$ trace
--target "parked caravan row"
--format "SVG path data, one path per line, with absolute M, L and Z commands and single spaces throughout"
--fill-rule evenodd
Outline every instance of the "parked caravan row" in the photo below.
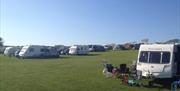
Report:
M 71 47 L 67 46 L 61 45 L 56 45 L 54 46 L 57 50 L 59 55 L 65 55 L 69 54 L 69 48 Z
M 24 58 L 40 57 L 57 57 L 59 56 L 57 52 L 56 48 L 49 46 L 32 45 L 26 45 L 28 46 L 24 46 L 22 47 L 16 46 L 6 47 L 4 51 L 4 55 L 11 56 L 19 57 Z
M 140 46 L 138 57 L 136 68 L 137 72 L 143 77 L 158 78 L 180 78 L 180 44 L 145 44 Z
M 142 43 L 135 44 L 127 43 L 125 44 L 118 44 L 113 47 L 114 52 L 115 51 L 122 50 L 131 50 L 129 49 L 139 50 L 139 48 L 141 44 Z
M 85 55 L 89 53 L 89 47 L 85 45 L 73 45 L 75 46 L 71 46 L 69 49 L 69 54 L 78 55 Z
M 57 57 L 62 54 L 70 54 L 79 55 L 83 55 L 88 54 L 89 50 L 88 52 L 88 47 L 84 45 L 76 45 L 69 47 L 71 48 L 64 46 L 57 46 L 53 47 L 47 46 L 32 45 L 30 46 L 24 46 L 19 53 L 19 56 L 22 57 L 26 58 L 27 57 Z
M 13 56 L 19 57 L 22 58 L 29 58 L 44 57 L 59 57 L 59 55 L 66 54 L 81 55 L 85 55 L 89 53 L 88 46 L 84 45 L 75 45 L 70 47 L 64 46 L 49 46 L 33 45 L 25 45 L 27 46 L 19 47 L 6 47 L 5 52 L 4 50 L 4 55 Z
M 113 49 L 113 45 L 111 44 L 107 45 L 104 45 L 105 50 L 112 50 Z
M 105 51 L 105 47 L 101 45 L 88 45 L 90 53 L 91 52 L 104 52 Z
M 19 53 L 19 57 L 25 58 L 40 57 L 59 57 L 58 53 L 55 47 L 46 46 L 34 45 L 26 45 L 28 46 L 24 46 Z
M 119 45 L 115 45 L 113 48 L 113 51 L 116 51 L 122 50 L 126 49 L 122 46 L 124 45 L 117 44 Z

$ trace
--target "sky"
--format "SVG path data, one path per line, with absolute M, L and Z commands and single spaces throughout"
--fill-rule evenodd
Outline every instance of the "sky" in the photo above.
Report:
M 140 42 L 143 38 L 148 38 L 151 42 L 155 42 L 164 41 L 175 38 L 180 38 L 180 0 L 0 0 L 0 35 L 4 40 L 4 45 L 27 45 L 31 44 L 38 45 L 57 45 L 62 44 L 66 45 L 81 44 L 99 44 L 118 43 L 135 42 L 133 41 Z

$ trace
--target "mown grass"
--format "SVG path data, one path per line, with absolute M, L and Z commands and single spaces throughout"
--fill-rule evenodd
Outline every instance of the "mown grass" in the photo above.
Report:
M 12 57 L 8 57 L 1 55 L 0 56 L 0 91 L 160 91 L 169 91 L 168 89 L 155 87 L 156 88 L 138 87 L 132 87 L 125 85 L 121 84 L 121 81 L 118 79 L 110 78 L 106 78 L 102 73 L 103 65 L 102 67 L 101 61 L 104 59 L 113 64 L 117 66 L 121 63 L 125 63 L 130 64 L 132 63 L 132 60 L 136 60 L 137 56 L 137 51 L 113 51 L 109 52 L 104 52 L 100 53 L 96 52 L 86 56 L 61 56 L 60 58 L 54 59 L 19 59 Z

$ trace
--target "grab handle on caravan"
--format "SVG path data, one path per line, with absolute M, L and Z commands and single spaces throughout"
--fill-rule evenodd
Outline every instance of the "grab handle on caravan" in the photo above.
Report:
M 178 81 L 174 81 L 171 85 L 171 91 L 176 91 L 178 83 L 179 85 L 180 83 L 180 78 Z

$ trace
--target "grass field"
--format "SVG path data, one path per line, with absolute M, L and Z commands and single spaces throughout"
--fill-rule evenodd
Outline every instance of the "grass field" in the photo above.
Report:
M 92 53 L 90 55 L 86 56 L 61 56 L 60 58 L 54 59 L 19 59 L 12 57 L 6 57 L 2 55 L 0 55 L 0 91 L 168 91 L 170 90 L 161 88 L 155 87 L 156 88 L 141 87 L 132 87 L 125 85 L 121 84 L 121 81 L 117 79 L 111 78 L 106 78 L 102 73 L 103 66 L 102 66 L 101 62 L 104 58 L 105 59 L 110 63 L 111 63 L 117 66 L 121 63 L 126 63 L 131 64 L 132 60 L 136 60 L 137 55 L 137 51 L 116 51 L 112 52 Z

